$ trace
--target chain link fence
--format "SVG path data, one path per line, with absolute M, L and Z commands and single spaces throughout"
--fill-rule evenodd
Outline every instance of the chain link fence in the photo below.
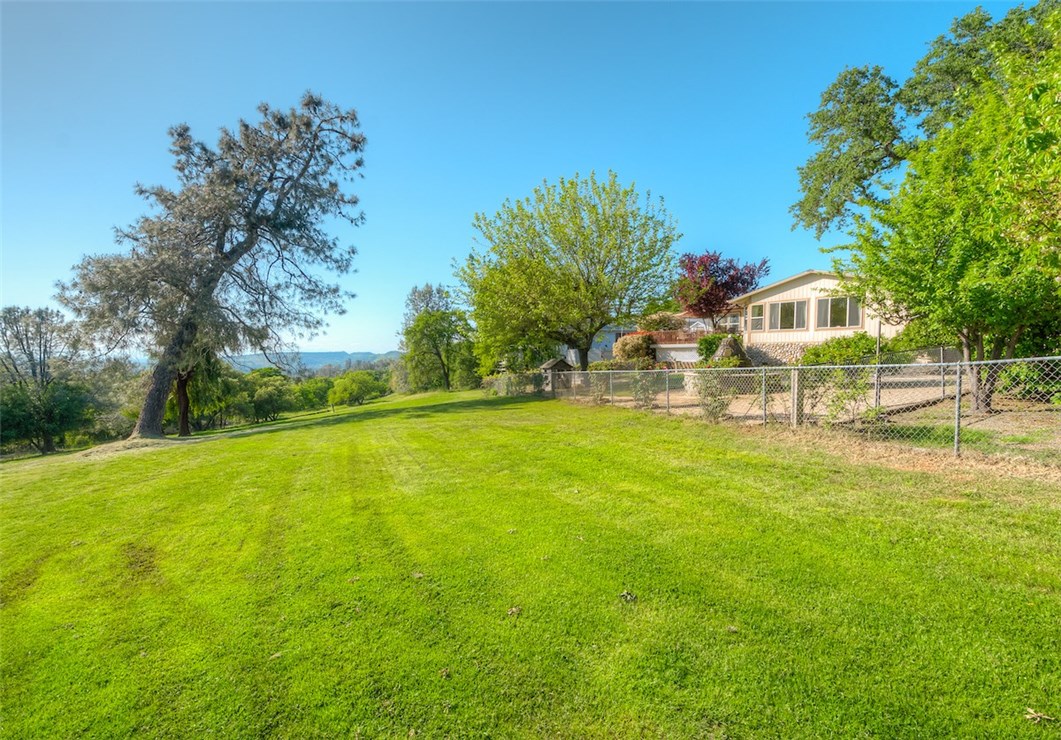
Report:
M 588 404 L 618 406 L 700 416 L 712 421 L 813 428 L 857 435 L 872 440 L 896 441 L 942 449 L 1014 453 L 1061 465 L 1061 356 L 976 363 L 924 361 L 900 364 L 625 371 L 560 372 L 548 374 L 540 391 L 550 396 Z M 514 384 L 529 389 L 526 380 Z

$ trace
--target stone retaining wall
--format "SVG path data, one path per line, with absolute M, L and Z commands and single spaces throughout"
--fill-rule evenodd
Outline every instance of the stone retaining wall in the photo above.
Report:
M 790 365 L 798 363 L 807 348 L 814 346 L 814 343 L 763 343 L 746 347 L 745 351 L 755 366 L 767 366 Z

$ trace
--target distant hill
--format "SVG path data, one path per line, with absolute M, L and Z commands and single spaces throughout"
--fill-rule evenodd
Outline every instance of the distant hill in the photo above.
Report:
M 303 352 L 284 356 L 291 365 L 301 364 L 312 371 L 328 365 L 344 366 L 348 362 L 352 363 L 363 362 L 369 363 L 380 360 L 395 359 L 401 356 L 396 350 L 381 354 L 367 352 L 338 352 Z M 251 354 L 235 356 L 228 359 L 229 363 L 239 370 L 247 371 L 272 366 L 263 354 Z

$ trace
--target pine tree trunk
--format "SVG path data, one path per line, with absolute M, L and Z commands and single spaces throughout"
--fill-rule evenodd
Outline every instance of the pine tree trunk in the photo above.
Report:
M 188 391 L 189 382 L 194 371 L 189 371 L 185 372 L 178 372 L 176 376 L 176 397 L 178 409 L 178 436 L 183 437 L 188 437 L 191 433 L 189 421 L 190 401 Z
M 182 324 L 163 352 L 152 373 L 150 385 L 136 424 L 129 438 L 160 438 L 164 436 L 163 425 L 166 403 L 176 376 L 178 364 L 184 353 L 194 342 L 197 332 L 197 325 L 189 320 Z

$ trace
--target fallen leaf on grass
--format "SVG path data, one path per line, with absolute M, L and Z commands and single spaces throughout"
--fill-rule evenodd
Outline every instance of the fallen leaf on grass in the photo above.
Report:
M 636 603 L 637 599 L 636 595 L 628 591 L 624 590 L 619 596 L 620 600 L 626 603 Z
M 520 606 L 513 606 L 508 610 L 507 614 L 513 617 L 517 617 L 521 614 L 522 610 Z
M 411 577 L 418 580 L 423 578 L 424 574 L 420 572 L 413 572 Z
M 270 656 L 269 660 L 274 660 L 282 656 L 282 651 L 280 652 L 275 653 L 271 656 Z
M 1055 718 L 1036 711 L 1031 708 L 1026 708 L 1025 718 L 1037 724 L 1044 720 L 1049 721 L 1056 721 Z

